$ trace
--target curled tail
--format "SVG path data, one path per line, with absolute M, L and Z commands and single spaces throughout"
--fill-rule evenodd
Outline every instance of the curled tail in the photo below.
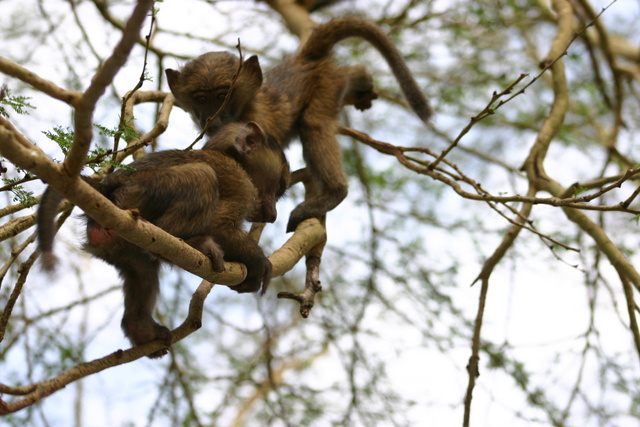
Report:
M 423 122 L 427 123 L 432 115 L 433 111 L 427 99 L 420 89 L 400 52 L 386 34 L 376 25 L 366 20 L 355 17 L 348 17 L 335 19 L 322 26 L 316 28 L 299 52 L 298 56 L 310 60 L 316 60 L 330 55 L 333 47 L 339 42 L 347 38 L 356 37 L 366 40 L 374 46 L 384 57 L 398 81 L 403 93 L 412 109 Z
M 59 193 L 49 185 L 43 194 L 41 199 L 37 217 L 38 231 L 37 229 L 38 246 L 41 256 L 43 268 L 48 271 L 53 271 L 57 263 L 57 259 L 53 252 L 53 241 L 57 230 L 55 226 L 54 221 L 58 211 L 58 207 L 63 198 Z

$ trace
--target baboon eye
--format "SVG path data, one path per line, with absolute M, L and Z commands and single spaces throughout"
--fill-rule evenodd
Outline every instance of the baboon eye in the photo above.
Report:
M 206 95 L 202 94 L 198 95 L 197 94 L 194 98 L 196 102 L 200 104 L 204 104 L 208 102 L 208 98 Z
M 228 92 L 226 91 L 225 91 L 217 94 L 217 99 L 220 101 L 224 101 Z

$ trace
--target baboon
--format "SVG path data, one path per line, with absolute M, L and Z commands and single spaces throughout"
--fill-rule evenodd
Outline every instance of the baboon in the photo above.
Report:
M 342 166 L 341 151 L 335 136 L 338 125 L 338 113 L 346 101 L 362 109 L 368 108 L 375 95 L 368 71 L 362 67 L 340 67 L 332 60 L 331 51 L 336 43 L 350 37 L 358 37 L 366 40 L 379 50 L 390 66 L 410 106 L 422 121 L 427 122 L 433 113 L 428 101 L 417 85 L 401 54 L 386 34 L 374 24 L 358 17 L 335 19 L 317 28 L 297 53 L 263 75 L 257 56 L 251 56 L 243 63 L 224 111 L 217 112 L 230 89 L 232 81 L 239 68 L 239 60 L 235 55 L 225 52 L 212 52 L 204 54 L 186 64 L 180 71 L 167 69 L 166 73 L 169 85 L 178 105 L 190 114 L 195 123 L 212 136 L 225 123 L 252 120 L 260 124 L 282 147 L 286 147 L 292 138 L 299 136 L 302 142 L 304 159 L 314 181 L 321 184 L 322 194 L 313 198 L 308 198 L 294 209 L 290 216 L 286 231 L 293 231 L 302 220 L 313 217 L 320 218 L 340 203 L 347 195 L 347 182 Z M 216 114 L 216 118 L 207 123 L 207 119 Z
M 186 242 L 209 257 L 216 272 L 224 271 L 224 260 L 244 263 L 247 268 L 247 277 L 242 283 L 230 288 L 238 292 L 266 291 L 271 277 L 271 264 L 259 246 L 242 228 L 243 221 L 272 222 L 276 219 L 275 203 L 287 187 L 289 176 L 289 168 L 281 148 L 274 142 L 269 142 L 266 135 L 255 122 L 246 124 L 232 123 L 227 125 L 207 143 L 209 149 L 194 151 L 170 150 L 151 153 L 130 164 L 131 170 L 117 170 L 97 184 L 98 190 L 120 208 L 137 210 L 141 217 Z M 87 216 L 86 241 L 84 250 L 116 267 L 124 282 L 124 313 L 121 325 L 126 336 L 136 345 L 159 339 L 169 346 L 172 339 L 171 331 L 154 320 L 152 316 L 159 290 L 159 271 L 161 260 L 155 255 L 129 242 Z M 53 221 L 61 196 L 49 187 L 45 193 L 39 211 L 39 247 L 45 259 L 52 260 Z M 164 349 L 149 356 L 159 357 L 167 353 Z

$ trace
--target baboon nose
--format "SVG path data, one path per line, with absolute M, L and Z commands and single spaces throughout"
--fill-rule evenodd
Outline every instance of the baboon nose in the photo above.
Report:
M 263 218 L 264 222 L 273 223 L 277 218 L 277 212 L 274 206 L 273 208 L 270 207 L 266 207 L 263 211 Z

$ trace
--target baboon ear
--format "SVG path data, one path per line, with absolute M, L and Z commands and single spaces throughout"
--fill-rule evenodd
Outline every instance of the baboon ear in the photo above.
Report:
M 266 144 L 267 137 L 262 128 L 255 122 L 248 122 L 240 131 L 236 137 L 234 145 L 238 152 L 246 155 L 251 153 Z
M 175 100 L 175 105 L 181 108 L 185 108 L 178 99 L 180 92 L 179 84 L 181 73 L 178 71 L 171 69 L 166 69 L 165 72 L 167 79 L 167 81 L 171 91 L 176 99 Z
M 169 86 L 171 89 L 173 91 L 178 81 L 180 76 L 180 72 L 172 69 L 166 69 L 165 72 Z
M 255 55 L 253 55 L 244 62 L 242 72 L 243 73 L 247 83 L 260 87 L 263 81 L 263 77 L 258 57 Z

